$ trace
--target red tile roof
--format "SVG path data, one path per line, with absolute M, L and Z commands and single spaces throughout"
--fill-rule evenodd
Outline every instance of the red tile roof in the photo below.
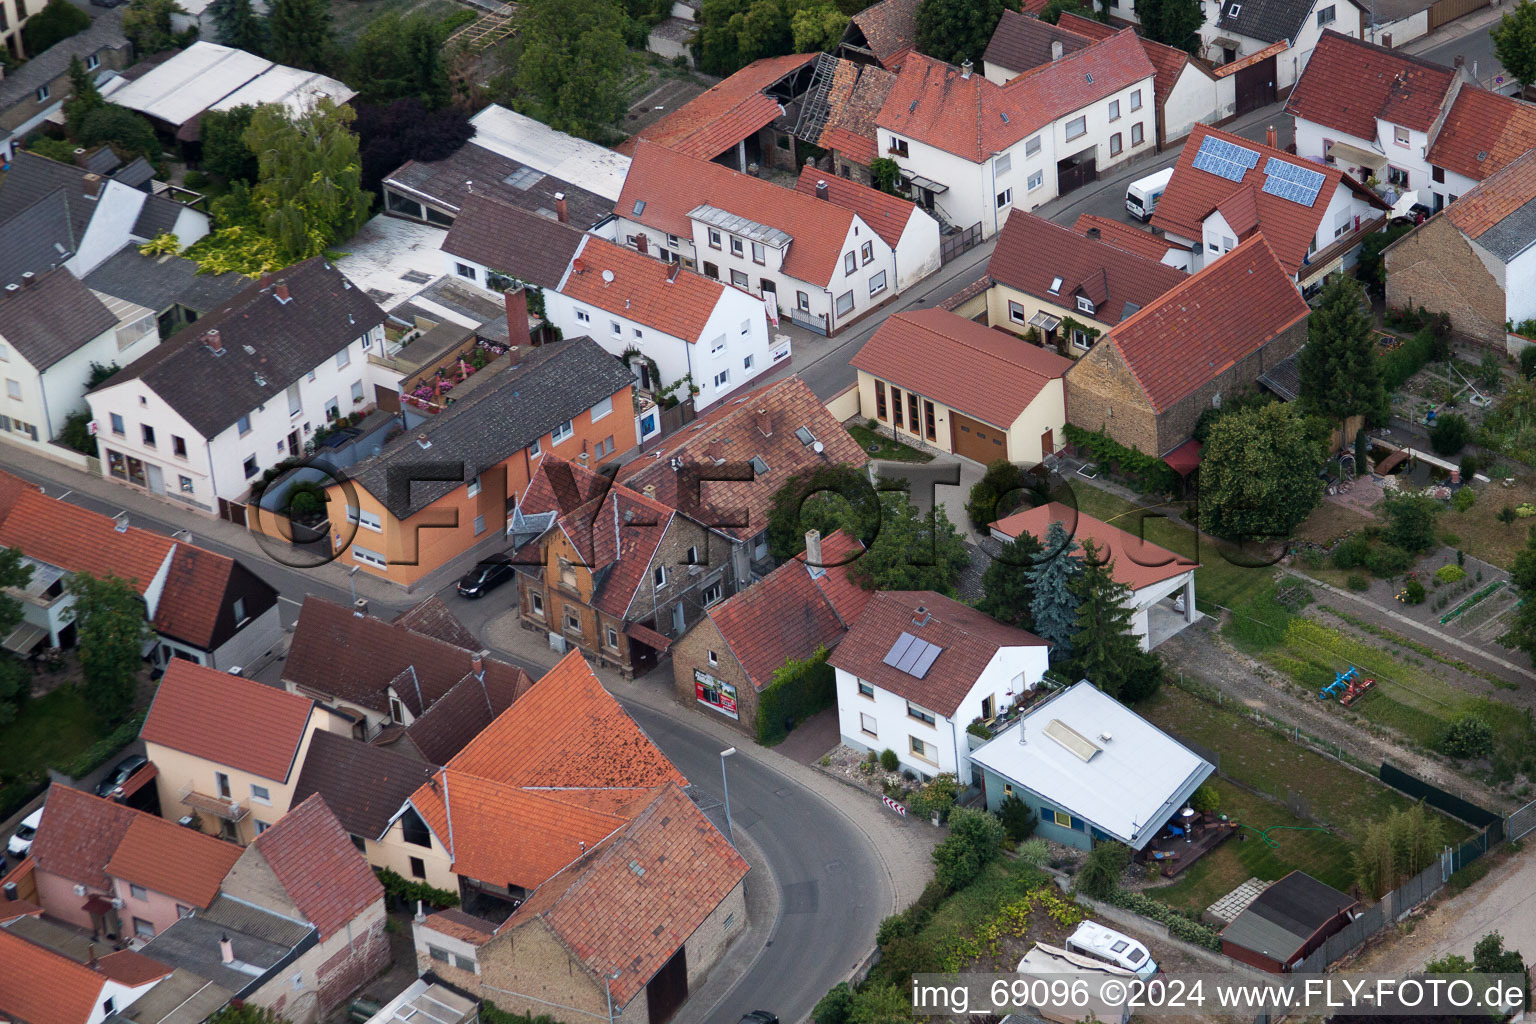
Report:
M 913 48 L 916 40 L 916 12 L 919 0 L 882 0 L 851 16 L 851 20 L 864 36 L 870 50 L 884 67 L 894 69 Z
M 562 285 L 561 295 L 621 315 L 689 343 L 698 343 L 727 286 L 717 281 L 592 236 L 587 237 Z M 605 272 L 613 274 L 613 281 L 605 280 Z
M 513 915 L 503 928 L 517 928 L 538 918 L 594 976 L 620 972 L 610 983 L 616 1005 L 633 999 L 747 874 L 748 864 L 678 787 L 670 784 L 658 791 L 645 809 L 618 834 L 545 882 Z
M 1445 209 L 1444 214 L 1458 229 L 1471 238 L 1476 239 L 1536 198 L 1536 148 L 1484 180 Z
M 1198 61 L 1191 61 L 1188 52 L 1142 37 L 1138 37 L 1144 51 L 1155 70 L 1154 81 L 1154 99 L 1160 111 L 1186 67 L 1192 66 L 1209 79 L 1215 80 Z
M 813 578 L 802 560 L 796 559 L 779 566 L 771 574 L 707 612 L 756 690 L 761 691 L 786 660 L 807 658 L 819 648 L 833 646 L 845 635 L 847 624 L 829 598 L 821 581 Z M 864 549 L 860 542 L 837 530 L 823 541 L 822 559 L 828 566 L 821 578 L 836 577 L 868 598 L 868 594 L 847 579 L 848 567 Z
M 999 234 L 987 271 L 992 280 L 1055 305 L 1075 308 L 1074 295 L 1080 292 L 1095 302 L 1094 320 L 1112 326 L 1138 308 L 1147 306 L 1183 280 L 1186 274 L 1174 268 L 1115 245 L 1108 239 L 1092 240 L 1075 230 L 1020 210 L 1010 215 Z M 1054 294 L 1050 288 L 1058 276 L 1062 283 Z
M 857 213 L 887 244 L 894 248 L 898 243 L 910 220 L 915 216 L 928 216 L 919 212 L 915 204 L 909 200 L 883 192 L 846 178 L 807 166 L 802 171 L 796 185 L 797 192 L 816 197 L 818 183 L 823 182 L 827 185 L 828 202 Z
M 147 741 L 279 782 L 286 782 L 295 767 L 295 759 L 314 707 L 312 700 L 258 682 L 173 658 L 161 680 L 140 734 Z
M 1244 138 L 1197 124 L 1184 144 L 1176 168 L 1151 220 L 1154 227 L 1195 242 L 1203 237 L 1203 221 L 1240 191 L 1251 191 L 1255 226 L 1262 231 L 1289 274 L 1298 274 L 1333 196 L 1341 185 L 1369 203 L 1383 210 L 1388 207 L 1372 192 L 1352 180 L 1338 168 L 1310 162 Z M 1268 160 L 1273 158 L 1320 173 L 1325 177 L 1316 201 L 1309 207 L 1260 190 Z M 1194 158 L 1206 137 L 1220 138 L 1258 154 L 1258 165 L 1244 174 L 1245 181 L 1236 182 L 1193 166 Z M 1247 199 L 1242 199 L 1238 208 L 1246 213 L 1250 208 Z
M 855 553 L 863 549 L 862 542 L 838 530 L 823 538 L 821 563 L 827 571 L 814 578 L 818 586 L 844 624 L 850 624 L 861 615 L 872 594 L 857 583 L 849 570 L 856 560 Z M 808 556 L 803 552 L 796 556 L 796 560 L 803 566 Z
M 4 471 L 0 471 L 0 522 L 9 515 L 19 499 L 25 493 L 42 491 L 38 486 Z
M 47 496 L 39 491 L 25 491 L 19 495 L 11 513 L 0 525 L 0 545 L 20 550 L 24 555 L 71 572 L 88 572 L 98 577 L 114 575 L 132 584 L 140 595 L 144 594 L 177 543 L 172 538 L 130 526 L 120 533 L 113 518 Z
M 105 869 L 109 875 L 142 886 L 185 903 L 206 909 L 218 892 L 221 883 L 243 851 L 241 847 L 147 814 L 140 814 L 132 821 Z
M 620 216 L 675 235 L 692 238 L 693 230 L 688 214 L 699 205 L 709 205 L 766 226 L 776 228 L 793 236 L 781 268 L 787 276 L 825 287 L 840 270 L 843 244 L 852 228 L 854 213 L 833 204 L 828 204 L 712 162 L 697 160 L 642 141 L 637 145 L 615 212 Z M 645 206 L 636 214 L 636 203 Z
M 1118 30 L 1114 26 L 1097 20 L 1093 18 L 1086 18 L 1070 12 L 1062 12 L 1057 23 L 1059 27 L 1094 40 L 1102 40 L 1115 34 Z
M 709 160 L 733 148 L 743 139 L 753 135 L 784 112 L 780 102 L 763 92 L 780 80 L 816 60 L 816 53 L 765 58 L 755 61 L 640 131 L 617 147 L 620 152 L 632 154 L 638 141 L 644 140 L 694 158 Z
M 1536 106 L 1482 89 L 1462 86 L 1426 156 L 1430 163 L 1475 180 L 1482 180 L 1536 146 Z
M 1159 413 L 1308 316 L 1310 309 L 1262 234 L 1257 234 L 1115 328 L 1098 344 L 1113 344 L 1155 411 Z
M 1440 112 L 1456 73 L 1448 67 L 1329 30 L 1323 32 L 1287 102 L 1286 113 L 1367 141 L 1377 139 L 1377 119 L 1422 132 L 1429 131 Z
M 1043 541 L 1046 537 L 1052 522 L 1061 522 L 1071 538 L 1080 546 L 1086 541 L 1094 543 L 1098 560 L 1112 560 L 1111 570 L 1115 580 L 1137 590 L 1176 576 L 1198 566 L 1192 562 L 1173 552 L 1144 540 L 1131 533 L 1058 502 L 1051 503 L 1016 513 L 992 524 L 991 528 L 1014 540 L 1025 532 Z
M 427 916 L 423 927 L 458 939 L 476 946 L 482 945 L 496 935 L 497 926 L 492 923 L 468 914 L 456 908 L 451 908 Z
M 152 622 L 156 631 L 186 641 L 204 649 L 212 649 L 220 616 L 225 606 L 225 598 L 237 569 L 237 563 L 231 558 L 183 543 L 177 546 Z
M 945 310 L 930 309 L 896 314 L 885 320 L 850 362 L 852 366 L 901 387 L 915 389 L 938 402 L 1004 429 L 1010 427 L 1051 380 L 1060 379 L 1072 361 L 1005 332 L 997 331 Z
M 42 819 L 29 854 L 38 869 L 68 881 L 106 890 L 112 885 L 105 868 L 139 812 L 125 806 L 55 782 L 48 790 Z
M 252 841 L 251 848 L 261 855 L 301 914 L 316 927 L 323 942 L 384 897 L 384 889 L 320 795 L 314 794 L 290 810 Z
M 979 611 L 932 591 L 889 591 L 877 593 L 828 660 L 830 664 L 938 714 L 953 715 L 999 649 L 1007 647 L 1047 646 L 1047 641 L 1027 632 L 1002 624 Z M 942 649 L 922 680 L 884 663 L 884 659 L 904 631 Z M 918 608 L 927 609 L 927 623 L 918 626 Z
M 25 1024 L 85 1024 L 93 1018 L 106 978 L 88 967 L 51 950 L 34 944 L 4 929 L 0 929 L 0 962 L 5 966 L 0 972 L 0 1015 Z
M 1090 229 L 1098 229 L 1100 241 L 1147 260 L 1160 262 L 1163 256 L 1176 247 L 1160 237 L 1142 229 L 1104 217 L 1085 213 L 1080 215 L 1072 229 L 1085 237 Z
M 136 987 L 161 979 L 172 973 L 171 968 L 145 955 L 130 949 L 124 949 L 100 957 L 97 962 L 99 972 L 111 979 L 132 987 Z
M 826 95 L 827 115 L 821 129 L 811 141 L 825 149 L 835 149 L 854 162 L 865 166 L 878 156 L 876 119 L 896 79 L 895 73 L 878 66 L 823 55 L 821 60 L 833 62 L 834 68 Z
M 828 464 L 866 465 L 869 457 L 799 377 L 791 376 L 758 388 L 716 407 L 620 470 L 619 483 L 638 492 L 654 485 L 656 500 L 737 539 L 746 540 L 765 530 L 774 495 L 790 478 Z M 737 463 L 748 463 L 756 456 L 767 469 L 754 468 L 751 481 L 701 481 L 697 487 L 680 485 L 680 474 L 670 467 L 674 457 L 694 466 L 713 466 L 716 457 Z M 796 432 L 803 427 L 823 446 L 820 452 L 800 439 Z

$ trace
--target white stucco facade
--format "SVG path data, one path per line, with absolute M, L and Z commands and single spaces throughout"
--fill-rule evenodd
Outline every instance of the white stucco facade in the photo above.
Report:
M 1164 142 L 1174 142 L 1187 136 L 1196 123 L 1210 123 L 1225 115 L 1220 113 L 1218 81 L 1194 63 L 1186 63 L 1162 105 L 1163 137 Z
M 1356 230 L 1370 221 L 1381 216 L 1382 212 L 1341 182 L 1337 185 L 1319 222 L 1308 252 L 1315 253 L 1332 244 L 1335 240 Z M 1242 239 L 1218 210 L 1208 215 L 1203 222 L 1199 256 L 1192 259 L 1191 273 L 1208 266 L 1236 247 Z M 1191 246 L 1196 241 L 1164 232 L 1170 242 Z
M 1303 71 L 1323 31 L 1332 30 L 1359 39 L 1364 21 L 1361 11 L 1351 0 L 1315 0 L 1294 38 L 1289 40 L 1287 49 L 1275 57 L 1276 89 L 1282 97 L 1293 87 Z M 1207 19 L 1199 30 L 1204 57 L 1218 65 L 1228 62 L 1227 50 L 1233 49 L 1230 61 L 1253 55 L 1274 43 L 1242 34 L 1230 26 L 1222 26 L 1218 20 L 1222 11 L 1228 9 L 1236 0 L 1211 0 L 1203 4 Z M 1216 40 L 1231 40 L 1239 44 L 1235 49 L 1224 45 Z
M 90 219 L 78 241 L 76 251 L 65 264 L 78 278 L 83 278 L 130 242 L 147 242 L 153 240 L 135 233 L 133 229 L 145 203 L 150 199 L 150 194 L 109 179 L 103 183 Z M 183 248 L 200 239 L 209 231 L 209 220 L 207 214 L 182 205 L 171 230 Z
M 1437 211 L 1474 187 L 1478 182 L 1450 170 L 1436 170 L 1428 160 L 1429 134 L 1376 119 L 1376 136 L 1366 140 L 1299 117 L 1294 117 L 1294 131 L 1297 156 L 1312 160 L 1324 160 L 1363 182 L 1373 175 L 1384 183 L 1391 183 L 1415 195 L 1413 200 Z M 1454 96 L 1447 96 L 1446 108 L 1454 101 Z

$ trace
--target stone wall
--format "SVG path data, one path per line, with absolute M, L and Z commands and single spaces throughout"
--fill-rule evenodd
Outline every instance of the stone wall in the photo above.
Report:
M 1505 343 L 1506 295 L 1464 237 L 1446 217 L 1435 217 L 1400 239 L 1385 254 L 1386 296 L 1389 307 L 1423 307 L 1431 312 L 1448 312 L 1454 333 L 1503 350 Z
M 675 698 L 682 705 L 704 709 L 705 713 L 714 714 L 755 738 L 758 695 L 751 680 L 731 651 L 713 620 L 705 615 L 686 635 L 672 647 L 672 664 Z M 695 685 L 694 670 L 706 673 L 719 680 L 735 686 L 739 719 L 735 721 L 698 702 Z M 712 650 L 716 656 L 716 664 L 710 664 L 709 654 Z

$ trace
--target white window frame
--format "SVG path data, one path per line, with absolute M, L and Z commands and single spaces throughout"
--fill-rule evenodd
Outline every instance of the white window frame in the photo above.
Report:
M 1121 117 L 1120 101 L 1117 99 L 1109 101 L 1108 108 L 1108 121 L 1113 122 L 1117 120 Z
M 869 277 L 869 292 L 872 297 L 886 290 L 888 286 L 886 271 L 882 269 Z
M 1040 152 L 1042 147 L 1041 136 L 1037 134 L 1028 138 L 1025 142 L 1024 152 L 1026 157 L 1031 157 L 1036 155 Z
M 1066 141 L 1073 141 L 1087 134 L 1086 115 L 1082 115 L 1067 122 L 1064 128 L 1064 134 Z
M 1011 205 L 1013 201 L 1013 195 L 1011 187 L 999 192 L 996 196 L 996 206 L 999 210 Z
M 358 509 L 358 521 L 359 525 L 372 531 L 382 533 L 382 521 L 379 514 L 371 511 Z
M 552 445 L 558 445 L 571 437 L 574 432 L 573 425 L 571 420 L 566 420 L 554 428 L 551 432 L 551 439 Z
M 1032 192 L 1043 186 L 1043 171 L 1037 170 L 1030 174 L 1027 180 L 1027 190 Z
M 590 421 L 594 423 L 613 413 L 613 401 L 611 396 L 595 404 L 590 411 Z

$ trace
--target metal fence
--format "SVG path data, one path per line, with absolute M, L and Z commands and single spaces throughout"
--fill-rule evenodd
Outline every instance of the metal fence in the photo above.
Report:
M 1379 775 L 1381 781 L 1398 790 L 1478 829 L 1484 829 L 1498 825 L 1500 834 L 1493 839 L 1496 843 L 1502 836 L 1502 817 L 1441 788 L 1416 777 L 1384 761 L 1380 766 Z
M 1523 807 L 1510 814 L 1505 821 L 1505 836 L 1511 842 L 1517 842 L 1536 828 L 1536 801 L 1532 801 Z

